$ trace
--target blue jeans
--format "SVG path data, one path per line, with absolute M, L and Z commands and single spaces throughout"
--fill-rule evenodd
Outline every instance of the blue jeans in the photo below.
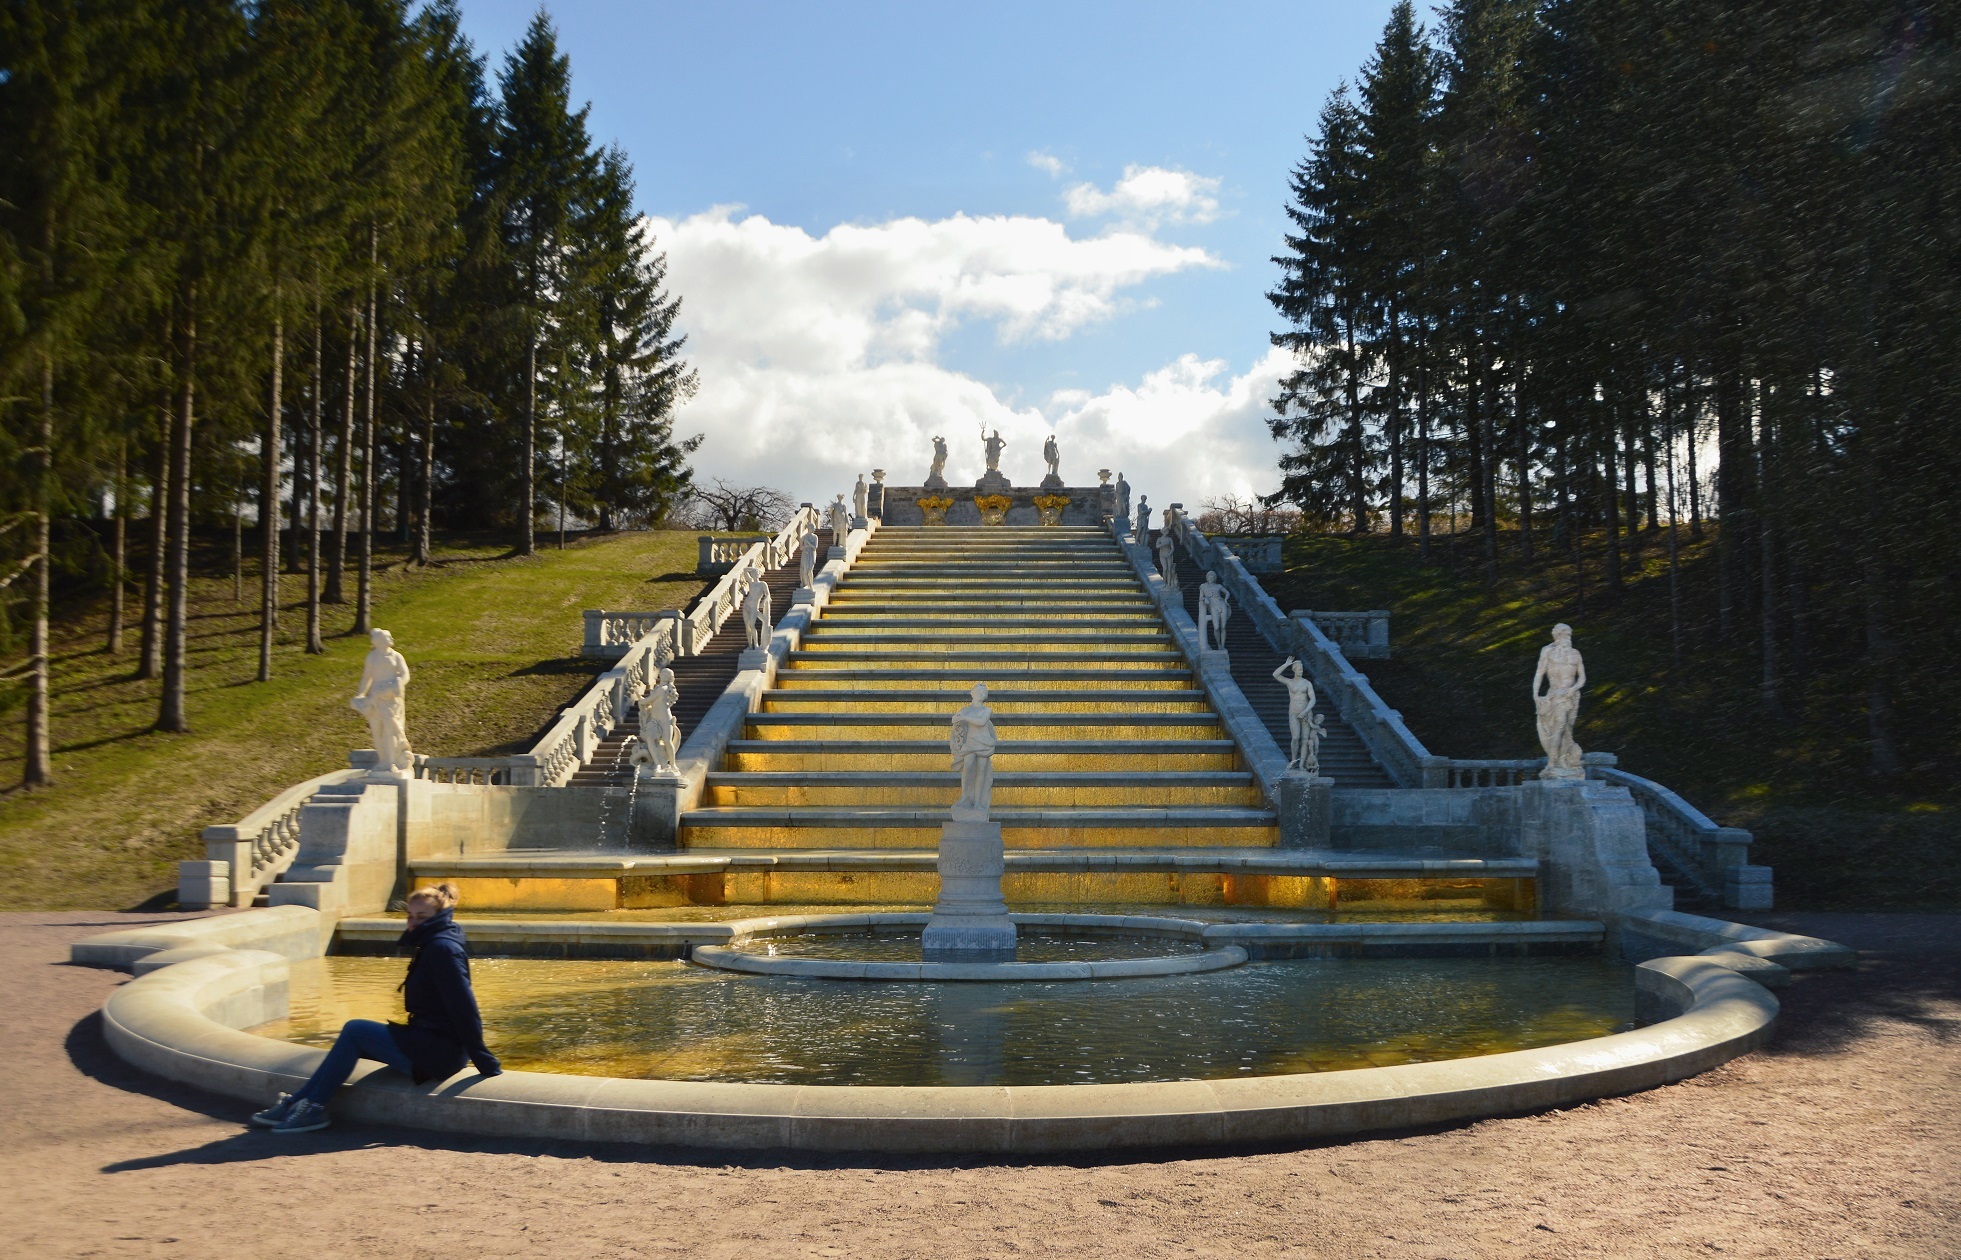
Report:
M 376 1060 L 405 1074 L 413 1074 L 409 1058 L 397 1046 L 386 1023 L 357 1019 L 346 1022 L 325 1059 L 306 1084 L 297 1091 L 295 1097 L 325 1105 L 351 1074 L 358 1061 L 363 1058 Z

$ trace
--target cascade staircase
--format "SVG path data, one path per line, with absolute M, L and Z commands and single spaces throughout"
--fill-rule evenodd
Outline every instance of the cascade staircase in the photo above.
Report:
M 1270 847 L 1278 840 L 1275 818 L 1115 539 L 1097 528 L 887 528 L 876 533 L 709 780 L 702 807 L 683 814 L 679 841 L 685 850 L 933 849 L 959 788 L 946 743 L 950 718 L 976 682 L 987 683 L 1000 745 L 994 759 L 993 810 L 1009 850 Z
M 1273 649 L 1244 610 L 1235 607 L 1227 620 L 1226 643 L 1233 678 L 1284 754 L 1290 747 L 1287 692 L 1271 676 L 1286 658 Z M 1373 759 L 1359 735 L 1325 699 L 1315 709 L 1324 717 L 1325 732 L 1318 751 L 1320 775 L 1334 780 L 1337 789 L 1390 788 L 1397 786 L 1389 774 Z M 1206 573 L 1182 547 L 1175 552 L 1182 599 L 1195 624 L 1198 619 L 1198 589 Z M 1160 531 L 1151 531 L 1152 556 Z

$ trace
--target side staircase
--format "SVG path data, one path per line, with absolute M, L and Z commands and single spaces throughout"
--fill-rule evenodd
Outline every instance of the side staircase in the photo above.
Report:
M 703 652 L 671 662 L 680 697 L 674 712 L 683 741 L 687 738 L 738 672 L 738 657 L 748 641 L 740 617 L 731 617 L 714 635 Z M 639 731 L 637 718 L 629 718 L 602 742 L 590 760 L 574 773 L 571 782 L 574 786 L 623 787 L 631 785 L 634 773 L 629 758 Z M 796 562 L 764 572 L 764 579 L 771 592 L 773 616 L 779 618 L 789 609 L 801 572 Z M 828 528 L 819 530 L 819 558 L 826 554 L 832 535 Z
M 1290 746 L 1287 692 L 1271 676 L 1286 658 L 1274 649 L 1242 610 L 1235 609 L 1227 622 L 1226 642 L 1233 678 L 1251 706 L 1256 711 L 1284 754 Z M 1335 712 L 1329 697 L 1318 702 L 1316 711 L 1324 717 L 1325 733 L 1318 750 L 1320 775 L 1333 779 L 1338 789 L 1391 788 L 1397 786 L 1391 776 L 1372 758 L 1360 735 Z M 1206 574 L 1181 546 L 1176 552 L 1180 590 L 1186 610 L 1196 623 L 1198 616 L 1198 589 Z M 1159 531 L 1151 531 L 1152 555 Z

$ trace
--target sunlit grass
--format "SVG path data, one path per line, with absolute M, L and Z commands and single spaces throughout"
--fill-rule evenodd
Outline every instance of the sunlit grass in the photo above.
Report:
M 135 905 L 175 889 L 175 861 L 202 856 L 201 828 L 236 820 L 290 784 L 346 765 L 346 750 L 367 745 L 363 723 L 348 707 L 367 642 L 351 636 L 352 604 L 325 607 L 326 654 L 304 654 L 303 578 L 288 576 L 271 683 L 258 684 L 255 585 L 248 574 L 244 602 L 233 604 L 229 575 L 194 580 L 188 696 L 190 735 L 151 732 L 159 684 L 131 680 L 137 641 L 132 627 L 123 656 L 102 651 L 106 610 L 95 608 L 55 626 L 53 689 L 54 786 L 0 797 L 0 908 L 115 908 Z M 583 607 L 649 610 L 682 606 L 699 590 L 693 534 L 647 531 L 596 539 L 518 560 L 501 545 L 460 543 L 438 550 L 436 566 L 410 570 L 389 554 L 375 579 L 374 623 L 391 631 L 410 665 L 409 734 L 417 751 L 438 755 L 486 755 L 520 750 L 603 666 L 580 657 Z M 0 733 L 0 755 L 19 766 L 22 731 L 17 710 Z

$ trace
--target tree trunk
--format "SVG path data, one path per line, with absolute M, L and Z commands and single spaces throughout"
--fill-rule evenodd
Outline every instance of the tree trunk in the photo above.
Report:
M 1524 399 L 1525 373 L 1522 361 L 1516 358 L 1516 349 L 1514 345 L 1514 356 L 1512 405 L 1514 417 L 1515 461 L 1517 477 L 1517 502 L 1519 518 L 1520 560 L 1529 567 L 1534 561 L 1533 504 L 1531 485 L 1531 445 L 1528 416 L 1529 412 Z
M 242 490 L 235 490 L 232 496 L 234 512 L 234 531 L 232 553 L 232 571 L 233 601 L 235 605 L 242 601 Z
M 1484 522 L 1485 581 L 1495 584 L 1498 579 L 1498 562 L 1496 496 L 1497 451 L 1492 413 L 1497 405 L 1494 397 L 1485 397 L 1483 406 L 1478 408 L 1478 425 L 1484 457 L 1481 462 L 1481 477 L 1478 491 Z M 1473 378 L 1481 382 L 1488 381 L 1490 361 L 1481 338 L 1474 342 L 1477 351 Z M 1477 389 L 1474 398 L 1484 391 Z
M 128 468 L 128 437 L 119 440 L 115 486 L 116 505 L 112 528 L 112 571 L 111 604 L 106 649 L 110 655 L 119 655 L 123 648 L 123 625 L 125 614 L 128 504 L 129 487 Z
M 1354 463 L 1351 471 L 1352 485 L 1352 534 L 1358 538 L 1368 531 L 1368 509 L 1366 491 L 1366 451 L 1364 426 L 1360 399 L 1354 319 L 1345 319 L 1345 390 L 1350 420 L 1348 438 Z
M 358 553 L 357 593 L 354 633 L 365 636 L 370 628 L 372 596 L 371 587 L 375 494 L 374 457 L 375 453 L 376 373 L 378 306 L 375 274 L 378 258 L 378 229 L 370 223 L 370 276 L 367 307 L 367 332 L 364 413 L 361 429 L 360 510 L 360 535 Z
M 178 375 L 170 441 L 170 486 L 167 549 L 168 596 L 163 641 L 163 685 L 156 728 L 165 732 L 188 732 L 186 692 L 190 509 L 190 466 L 193 436 L 197 350 L 197 292 L 194 284 L 188 286 L 179 322 Z
M 1888 687 L 1896 656 L 1890 622 L 1890 603 L 1887 590 L 1887 575 L 1877 547 L 1869 541 L 1864 570 L 1865 613 L 1867 649 L 1866 674 L 1866 703 L 1869 749 L 1869 773 L 1876 778 L 1889 779 L 1899 776 L 1902 766 L 1893 731 L 1894 719 Z
M 1616 440 L 1611 426 L 1602 445 L 1605 460 L 1604 471 L 1600 484 L 1606 544 L 1605 581 L 1610 594 L 1619 594 L 1624 590 L 1621 567 L 1617 477 L 1615 460 Z
M 324 366 L 323 323 L 319 304 L 316 299 L 313 329 L 312 384 L 307 444 L 308 448 L 307 497 L 305 510 L 308 541 L 306 567 L 307 583 L 305 652 L 319 655 L 325 651 L 321 631 L 321 545 L 320 496 L 323 468 L 325 371 Z
M 1674 451 L 1673 414 L 1664 398 L 1664 439 L 1667 443 L 1666 464 L 1668 508 L 1669 588 L 1671 644 L 1671 660 L 1677 667 L 1682 663 L 1682 636 L 1679 569 L 1679 530 L 1677 516 L 1677 493 Z
M 167 401 L 159 411 L 159 425 L 152 467 L 149 500 L 150 549 L 140 636 L 139 664 L 135 677 L 140 680 L 152 680 L 161 674 L 162 608 L 166 559 L 167 518 L 169 495 L 170 411 Z
M 334 502 L 332 540 L 328 556 L 328 565 L 323 602 L 334 604 L 346 603 L 342 579 L 346 562 L 350 491 L 353 475 L 352 460 L 357 402 L 357 358 L 360 332 L 358 303 L 350 303 L 343 413 L 338 438 L 338 466 Z
M 1621 428 L 1621 435 L 1624 440 L 1624 477 L 1626 520 L 1626 532 L 1629 558 L 1631 567 L 1638 569 L 1640 552 L 1640 505 L 1636 478 L 1638 458 L 1635 417 L 1636 413 L 1645 421 L 1646 411 L 1643 405 L 1638 412 L 1631 408 L 1627 414 L 1627 422 Z
M 29 787 L 44 786 L 52 781 L 49 677 L 50 663 L 49 620 L 51 593 L 51 543 L 54 368 L 52 355 L 44 352 L 41 357 L 41 402 L 38 447 L 34 461 L 35 546 L 32 625 L 30 645 L 30 681 L 25 714 L 25 741 L 22 783 Z
M 1720 366 L 1717 382 L 1718 454 L 1717 490 L 1719 573 L 1719 635 L 1727 639 L 1734 633 L 1738 616 L 1737 601 L 1742 592 L 1743 574 L 1744 517 L 1749 503 L 1748 471 L 1750 447 L 1737 370 L 1730 362 Z
M 1400 541 L 1404 535 L 1404 448 L 1403 444 L 1404 408 L 1402 389 L 1402 361 L 1399 312 L 1392 305 L 1388 313 L 1389 341 L 1387 360 L 1387 384 L 1388 400 L 1385 425 L 1389 459 L 1389 479 L 1388 492 L 1391 538 Z
M 526 397 L 521 474 L 520 531 L 519 555 L 528 555 L 535 553 L 534 521 L 535 507 L 536 385 L 537 336 L 535 330 L 530 336 L 527 353 Z
M 431 560 L 433 493 L 433 456 L 436 422 L 436 395 L 435 362 L 432 343 L 425 343 L 422 355 L 426 388 L 425 411 L 420 444 L 419 465 L 420 508 L 417 516 L 414 547 L 417 564 L 428 564 Z
M 1690 525 L 1689 534 L 1691 539 L 1698 541 L 1703 537 L 1702 505 L 1699 481 L 1698 450 L 1701 414 L 1701 402 L 1697 385 L 1690 367 L 1687 385 L 1688 395 L 1685 401 L 1686 423 L 1686 454 Z
M 1430 557 L 1431 534 L 1432 530 L 1430 492 L 1430 404 L 1428 374 L 1429 343 L 1426 329 L 1419 351 L 1418 368 L 1418 441 L 1417 445 L 1419 558 L 1427 561 Z
M 267 418 L 263 448 L 260 520 L 263 547 L 258 682 L 270 682 L 274 634 L 277 622 L 280 594 L 279 578 L 280 544 L 279 540 L 282 433 L 283 378 L 284 330 L 279 288 L 275 282 L 272 355 Z

